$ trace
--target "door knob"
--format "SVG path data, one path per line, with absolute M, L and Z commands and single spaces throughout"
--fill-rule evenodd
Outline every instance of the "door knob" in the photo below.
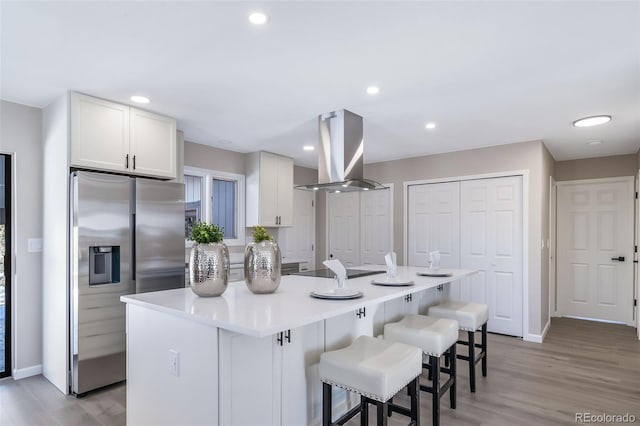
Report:
M 614 261 L 618 261 L 622 262 L 625 261 L 625 257 L 624 256 L 620 256 L 618 257 L 614 257 L 610 260 Z

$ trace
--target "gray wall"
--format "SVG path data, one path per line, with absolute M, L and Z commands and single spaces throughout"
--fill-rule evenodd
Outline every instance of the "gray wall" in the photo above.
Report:
M 601 178 L 628 176 L 635 176 L 638 172 L 640 157 L 634 154 L 592 158 L 575 160 L 561 161 L 556 162 L 555 169 L 555 177 L 556 181 L 560 181 Z
M 41 238 L 43 214 L 42 201 L 43 196 L 42 187 L 43 178 L 42 171 L 43 164 L 42 153 L 42 113 L 40 109 L 4 101 L 0 101 L 0 149 L 2 153 L 12 154 L 14 161 L 14 223 L 15 234 L 13 235 L 16 252 L 13 286 L 13 314 L 14 322 L 12 335 L 14 371 L 31 367 L 39 368 L 42 360 L 42 345 L 41 284 L 42 278 L 41 253 L 27 253 L 27 242 L 28 238 Z
M 539 335 L 546 324 L 546 311 L 543 312 L 542 305 L 548 307 L 548 282 L 546 292 L 543 291 L 541 275 L 549 276 L 547 271 L 542 272 L 542 255 L 541 242 L 543 237 L 541 207 L 544 195 L 542 182 L 545 178 L 543 174 L 543 154 L 544 144 L 540 141 L 527 142 L 427 156 L 369 164 L 365 164 L 365 177 L 384 183 L 394 183 L 394 191 L 394 248 L 398 255 L 399 262 L 404 262 L 405 251 L 403 239 L 404 195 L 404 182 L 411 181 L 464 176 L 519 170 L 529 170 L 529 247 L 528 272 L 529 284 L 529 329 L 523 332 Z M 323 230 L 316 235 L 324 236 Z

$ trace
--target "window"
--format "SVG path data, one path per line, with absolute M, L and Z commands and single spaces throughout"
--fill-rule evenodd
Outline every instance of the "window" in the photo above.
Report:
M 213 223 L 223 228 L 225 242 L 229 245 L 244 245 L 244 193 L 245 177 L 242 175 L 189 167 L 185 167 L 185 239 L 189 236 L 193 224 L 199 221 Z M 187 245 L 191 245 L 192 241 L 188 241 Z

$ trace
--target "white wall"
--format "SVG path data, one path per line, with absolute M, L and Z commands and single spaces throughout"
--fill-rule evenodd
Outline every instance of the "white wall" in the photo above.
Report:
M 13 375 L 18 378 L 26 375 L 39 374 L 41 367 L 42 339 L 42 315 L 41 311 L 42 293 L 42 282 L 41 253 L 27 253 L 27 239 L 42 237 L 42 186 L 43 182 L 42 135 L 42 113 L 40 109 L 4 101 L 0 101 L 0 152 L 14 155 L 13 185 L 14 191 L 14 237 L 15 245 L 14 276 L 12 280 L 13 311 L 12 350 Z

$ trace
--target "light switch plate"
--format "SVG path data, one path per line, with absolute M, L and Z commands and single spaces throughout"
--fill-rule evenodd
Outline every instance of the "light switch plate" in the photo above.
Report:
M 179 377 L 180 373 L 180 355 L 178 351 L 173 350 L 169 350 L 169 354 L 168 365 L 169 373 L 177 377 Z
M 43 243 L 42 238 L 31 238 L 29 239 L 28 240 L 28 252 L 32 253 L 41 252 L 42 252 L 43 247 Z

